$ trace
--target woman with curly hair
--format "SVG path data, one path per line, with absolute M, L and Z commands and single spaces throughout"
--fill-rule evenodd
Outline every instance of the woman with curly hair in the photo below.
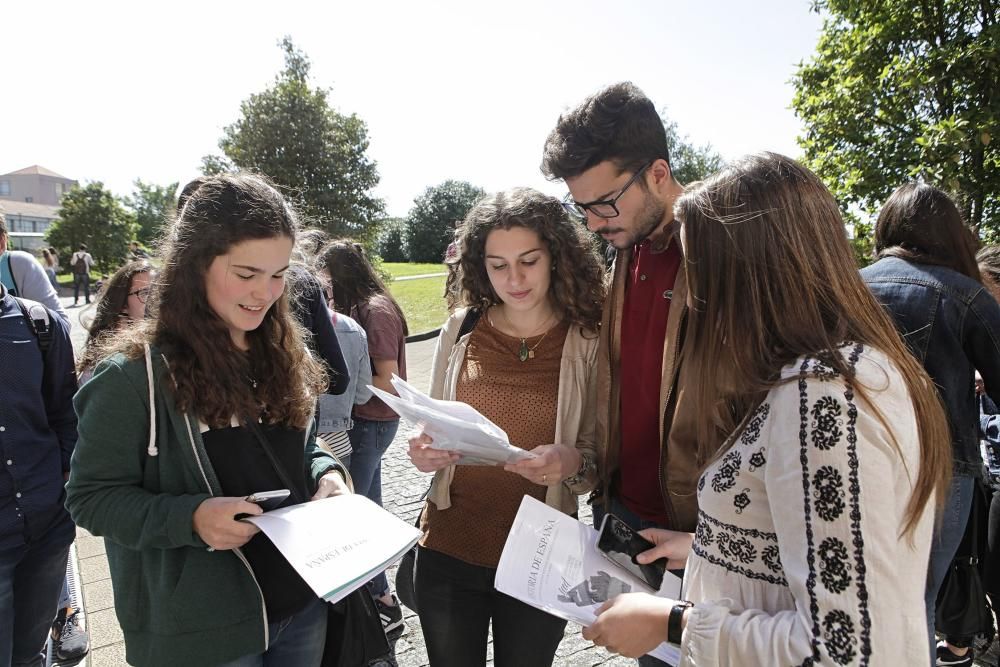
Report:
M 143 320 L 147 301 L 151 292 L 151 283 L 153 275 L 152 265 L 146 260 L 135 260 L 124 265 L 110 278 L 103 288 L 97 303 L 96 314 L 93 320 L 87 327 L 88 335 L 83 354 L 77 365 L 81 385 L 90 378 L 100 357 L 100 349 L 109 342 L 107 338 L 113 335 L 125 325 Z
M 111 342 L 107 351 L 116 353 L 98 363 L 94 376 L 75 397 L 80 429 L 67 490 L 67 505 L 77 524 L 105 538 L 118 616 L 125 638 L 128 662 L 143 665 L 317 665 L 322 657 L 327 629 L 327 608 L 258 528 L 235 517 L 261 514 L 261 507 L 245 499 L 251 493 L 287 488 L 291 493 L 286 505 L 349 492 L 347 471 L 316 444 L 312 417 L 317 396 L 327 385 L 324 369 L 306 349 L 301 331 L 290 311 L 284 283 L 297 228 L 295 213 L 272 186 L 258 175 L 236 174 L 202 179 L 190 192 L 168 234 L 152 317 Z
M 435 449 L 431 437 L 422 433 L 410 439 L 410 458 L 421 472 L 436 472 L 420 523 L 423 532 L 415 566 L 415 592 L 430 663 L 435 667 L 486 664 L 487 632 L 492 619 L 494 659 L 498 666 L 550 666 L 566 623 L 494 590 L 494 578 L 502 549 L 523 496 L 531 496 L 570 515 L 577 513 L 578 495 L 590 491 L 596 482 L 593 398 L 597 335 L 605 289 L 602 263 L 586 231 L 570 222 L 559 200 L 530 189 L 520 188 L 487 197 L 472 207 L 459 231 L 459 305 L 443 327 L 433 359 L 431 396 L 468 403 L 506 431 L 512 444 L 535 453 L 537 457 L 503 467 L 457 465 L 458 454 Z

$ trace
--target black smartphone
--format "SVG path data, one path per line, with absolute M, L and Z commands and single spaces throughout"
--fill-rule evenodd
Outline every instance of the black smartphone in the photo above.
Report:
M 608 513 L 602 521 L 597 544 L 598 549 L 612 562 L 634 575 L 655 591 L 658 591 L 662 583 L 666 567 L 666 558 L 661 558 L 647 564 L 639 564 L 635 558 L 638 554 L 653 548 L 654 544 L 640 535 L 617 516 Z
M 289 489 L 279 489 L 277 490 L 254 493 L 246 497 L 247 501 L 259 505 L 264 512 L 278 508 L 290 494 Z

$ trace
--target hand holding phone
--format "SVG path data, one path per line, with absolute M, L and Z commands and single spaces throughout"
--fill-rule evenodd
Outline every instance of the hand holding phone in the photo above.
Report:
M 277 490 L 254 493 L 246 497 L 247 501 L 259 505 L 264 512 L 278 508 L 290 494 L 289 489 L 279 489 Z
M 599 551 L 612 562 L 626 570 L 655 591 L 660 589 L 666 568 L 666 559 L 662 558 L 646 564 L 640 564 L 636 559 L 637 555 L 655 547 L 656 545 L 640 535 L 621 519 L 613 514 L 607 514 L 602 522 L 597 545 Z

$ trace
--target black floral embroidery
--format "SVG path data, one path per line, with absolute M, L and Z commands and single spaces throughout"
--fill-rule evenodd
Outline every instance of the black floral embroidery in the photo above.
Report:
M 780 572 L 782 569 L 780 558 L 779 548 L 775 543 L 764 548 L 762 552 L 762 560 L 767 568 L 773 572 Z
M 729 533 L 720 531 L 716 540 L 718 551 L 724 557 L 728 559 L 732 559 L 732 554 L 730 551 L 730 543 L 731 537 Z
M 830 449 L 838 443 L 843 436 L 841 428 L 842 423 L 841 418 L 843 411 L 841 404 L 834 398 L 829 396 L 824 396 L 815 402 L 811 410 L 811 414 L 813 419 L 812 424 L 811 439 L 814 446 L 825 451 Z
M 741 514 L 746 507 L 750 505 L 751 501 L 748 493 L 749 489 L 745 488 L 741 493 L 737 494 L 734 498 L 735 514 Z
M 840 516 L 845 508 L 844 495 L 844 484 L 842 476 L 838 470 L 830 465 L 820 466 L 816 472 L 812 482 L 813 488 L 813 496 L 816 500 L 815 504 L 817 513 L 823 519 L 827 521 L 834 521 Z
M 857 642 L 854 625 L 847 613 L 841 610 L 832 610 L 824 617 L 823 624 L 824 631 L 823 635 L 828 653 L 838 664 L 845 665 L 851 662 L 856 654 L 855 646 Z
M 846 545 L 840 540 L 834 537 L 829 537 L 820 544 L 817 554 L 819 559 L 820 578 L 825 587 L 833 593 L 843 593 L 851 583 L 852 578 L 849 572 L 851 566 L 848 561 L 848 551 Z
M 744 564 L 748 565 L 754 562 L 757 558 L 757 550 L 749 540 L 744 537 L 733 537 L 729 543 L 729 548 L 733 558 Z
M 754 472 L 759 468 L 763 467 L 766 463 L 765 451 L 763 447 L 750 456 L 748 468 L 750 472 Z
M 752 528 L 745 528 L 733 525 L 720 521 L 700 510 L 699 509 L 698 518 L 699 524 L 710 524 L 715 526 L 721 530 L 725 530 L 734 534 L 744 535 L 753 538 L 775 543 L 777 542 L 777 537 L 775 533 L 763 531 Z
M 814 361 L 810 370 L 812 375 L 821 380 L 828 381 L 832 380 L 838 377 L 839 373 L 836 369 L 832 359 L 829 354 L 818 354 Z
M 721 493 L 730 489 L 735 485 L 735 477 L 739 476 L 739 471 L 742 461 L 740 453 L 736 451 L 730 451 L 723 459 L 718 469 L 712 479 L 712 489 L 717 493 Z
M 697 488 L 700 493 L 704 488 L 706 477 L 707 476 L 703 475 L 699 478 L 699 480 Z
M 696 541 L 706 546 L 711 545 L 714 540 L 714 535 L 712 527 L 703 522 L 698 522 L 696 529 Z
M 771 406 L 767 403 L 763 403 L 756 409 L 744 430 L 741 436 L 741 443 L 745 445 L 750 445 L 757 441 L 760 437 L 761 429 L 769 414 Z

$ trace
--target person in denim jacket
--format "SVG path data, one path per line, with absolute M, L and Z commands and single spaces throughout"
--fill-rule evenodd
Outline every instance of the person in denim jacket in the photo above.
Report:
M 352 448 L 348 432 L 353 427 L 352 412 L 354 406 L 366 403 L 374 395 L 368 387 L 372 382 L 371 366 L 366 332 L 354 319 L 335 310 L 331 301 L 332 322 L 347 366 L 348 384 L 346 391 L 340 395 L 320 394 L 316 437 L 349 469 Z M 322 271 L 320 277 L 329 298 L 329 275 Z
M 921 361 L 937 387 L 951 424 L 954 474 L 949 496 L 944 500 L 943 515 L 932 545 L 925 597 L 929 637 L 934 647 L 935 598 L 964 532 L 971 506 L 974 479 L 980 469 L 977 404 L 974 394 L 974 371 L 980 370 L 988 397 L 1000 401 L 1000 306 L 982 284 L 975 256 L 976 242 L 954 203 L 943 191 L 925 184 L 911 183 L 897 189 L 882 208 L 875 229 L 876 250 L 880 260 L 860 272 L 878 300 L 889 310 L 912 353 Z

